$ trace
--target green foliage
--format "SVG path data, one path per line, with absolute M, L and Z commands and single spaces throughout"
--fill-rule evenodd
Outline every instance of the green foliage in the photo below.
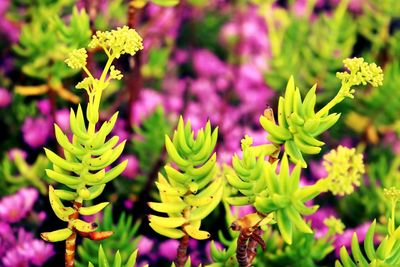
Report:
M 6 195 L 11 194 L 17 191 L 21 188 L 27 186 L 34 186 L 39 190 L 42 195 L 47 194 L 46 186 L 44 182 L 43 177 L 45 177 L 45 170 L 49 165 L 49 161 L 43 155 L 39 155 L 34 163 L 30 165 L 24 160 L 20 152 L 14 152 L 14 160 L 12 161 L 6 156 L 3 160 L 1 164 L 0 181 L 0 195 Z
M 218 249 L 216 246 L 214 241 L 211 242 L 210 249 L 210 253 L 213 263 L 209 265 L 205 265 L 208 267 L 234 267 L 238 266 L 237 260 L 236 260 L 235 256 L 236 244 L 237 240 L 235 239 L 230 242 L 228 249 Z
M 104 231 L 112 228 L 115 233 L 105 240 L 100 241 L 100 245 L 102 246 L 103 254 L 109 259 L 117 252 L 123 263 L 124 262 L 128 261 L 132 251 L 137 248 L 137 245 L 140 237 L 136 237 L 140 224 L 140 222 L 133 223 L 133 217 L 127 215 L 123 212 L 120 216 L 117 223 L 113 222 L 112 210 L 111 207 L 107 207 L 104 211 L 102 222 L 99 228 L 100 231 Z M 78 248 L 79 262 L 75 262 L 77 267 L 85 267 L 87 262 L 91 261 L 95 266 L 99 264 L 99 262 L 96 257 L 99 252 L 98 241 L 94 241 L 84 238 L 82 243 Z
M 294 232 L 293 238 L 293 242 L 291 245 L 283 243 L 278 232 L 268 228 L 264 235 L 264 239 L 266 240 L 267 249 L 264 253 L 260 251 L 256 259 L 255 266 L 263 266 L 265 265 L 273 267 L 283 266 L 310 267 L 319 266 L 318 262 L 324 259 L 329 253 L 333 251 L 333 239 L 324 238 L 324 237 L 316 239 L 314 234 L 310 234 L 298 232 Z
M 59 126 L 55 123 L 55 134 L 57 141 L 64 150 L 64 158 L 45 148 L 46 156 L 53 165 L 53 169 L 46 169 L 47 176 L 73 190 L 56 190 L 50 185 L 49 192 L 50 203 L 53 210 L 59 219 L 68 222 L 68 227 L 54 232 L 42 233 L 42 238 L 53 242 L 65 240 L 76 231 L 84 233 L 93 233 L 99 225 L 86 222 L 77 218 L 79 215 L 94 215 L 106 207 L 109 203 L 105 202 L 89 207 L 81 207 L 83 202 L 95 199 L 102 193 L 107 183 L 119 176 L 127 166 L 127 159 L 106 172 L 106 168 L 115 162 L 121 154 L 124 148 L 126 140 L 118 144 L 119 136 L 114 136 L 106 141 L 107 137 L 112 131 L 117 119 L 118 113 L 117 111 L 109 121 L 104 122 L 97 132 L 96 125 L 99 120 L 99 109 L 102 93 L 107 87 L 112 79 L 121 79 L 123 74 L 112 65 L 113 60 L 126 53 L 133 55 L 139 50 L 143 48 L 141 38 L 136 31 L 125 26 L 109 32 L 98 31 L 89 44 L 91 48 L 102 48 L 109 58 L 100 77 L 96 79 L 86 67 L 87 53 L 85 49 L 73 50 L 66 62 L 68 66 L 74 69 L 82 69 L 89 75 L 83 81 L 77 84 L 77 88 L 86 90 L 89 100 L 87 107 L 86 118 L 88 122 L 87 128 L 81 105 L 79 105 L 76 114 L 71 108 L 70 115 L 70 126 L 73 134 L 72 141 L 63 133 Z M 75 201 L 73 207 L 65 207 L 61 200 Z
M 143 65 L 141 69 L 142 75 L 147 78 L 155 78 L 160 79 L 164 77 L 166 73 L 167 69 L 167 65 L 171 52 L 171 45 L 170 45 L 166 47 L 157 48 L 153 48 L 149 53 L 148 58 L 146 64 Z
M 278 149 L 275 145 L 266 145 L 255 147 L 252 146 L 252 140 L 248 135 L 241 141 L 242 145 L 243 156 L 241 160 L 235 153 L 232 159 L 232 164 L 234 172 L 228 170 L 226 173 L 226 178 L 229 184 L 244 196 L 229 197 L 226 199 L 229 204 L 239 206 L 251 204 L 254 204 L 257 195 L 261 194 L 267 186 L 264 169 L 265 169 L 265 156 L 275 153 Z
M 341 66 L 339 60 L 350 56 L 356 39 L 356 27 L 354 22 L 350 15 L 346 13 L 347 7 L 349 0 L 341 1 L 332 15 L 324 14 L 320 15 L 316 20 L 310 24 L 308 17 L 299 17 L 294 14 L 286 14 L 287 20 L 282 26 L 282 23 L 275 24 L 271 17 L 265 18 L 268 26 L 273 28 L 271 39 L 272 41 L 272 52 L 271 71 L 265 75 L 268 84 L 275 90 L 281 90 L 292 73 L 296 73 L 295 78 L 301 91 L 311 87 L 316 79 L 324 91 L 319 98 L 324 100 L 330 98 L 334 93 L 339 84 L 335 77 L 335 73 L 340 70 Z M 277 14 L 273 17 L 283 17 Z M 280 9 L 280 12 L 287 12 Z M 284 32 L 283 36 L 278 35 Z
M 140 163 L 140 167 L 141 171 L 147 174 L 153 169 L 165 144 L 165 136 L 171 132 L 171 127 L 169 122 L 165 116 L 164 111 L 162 107 L 158 107 L 149 117 L 144 120 L 140 126 L 134 125 L 133 127 L 135 134 L 136 134 L 132 140 L 132 149 L 135 154 L 138 158 Z M 158 127 L 154 127 L 155 124 Z
M 55 14 L 50 17 L 45 8 L 40 12 L 34 13 L 31 22 L 23 27 L 19 44 L 14 46 L 14 50 L 21 58 L 22 71 L 27 75 L 31 77 L 43 80 L 52 79 L 58 81 L 76 74 L 79 71 L 68 68 L 63 61 L 68 53 L 74 49 L 87 45 L 89 41 L 91 33 L 89 25 L 89 19 L 87 15 L 84 11 L 79 12 L 75 7 L 68 26 Z
M 374 89 L 368 94 L 362 95 L 360 98 L 360 104 L 356 106 L 355 112 L 357 112 L 367 120 L 369 121 L 368 124 L 371 124 L 377 128 L 394 124 L 398 120 L 400 113 L 400 95 L 397 86 L 400 82 L 400 63 L 398 62 L 386 66 L 384 73 L 386 81 L 380 88 Z M 349 118 L 348 125 L 351 127 L 357 127 L 352 119 Z
M 152 209 L 158 212 L 167 213 L 169 217 L 162 217 L 154 215 L 149 215 L 150 226 L 157 232 L 162 235 L 172 238 L 181 238 L 186 234 L 195 239 L 207 239 L 210 235 L 208 232 L 199 230 L 202 219 L 209 215 L 217 206 L 222 198 L 223 190 L 223 179 L 217 175 L 218 169 L 216 162 L 216 153 L 212 154 L 217 141 L 218 130 L 216 128 L 212 133 L 210 122 L 207 122 L 205 129 L 200 129 L 197 133 L 197 137 L 194 139 L 194 133 L 191 129 L 190 120 L 185 126 L 181 116 L 172 141 L 166 134 L 165 139 L 166 150 L 169 156 L 179 169 L 174 168 L 170 163 L 165 166 L 166 178 L 160 173 L 158 181 L 156 184 L 160 192 L 161 203 L 150 202 L 149 205 Z
M 284 144 L 285 152 L 289 155 L 292 162 L 299 163 L 304 167 L 308 166 L 303 158 L 303 154 L 317 154 L 321 151 L 321 147 L 324 143 L 316 139 L 316 137 L 330 128 L 336 123 L 341 115 L 336 113 L 329 114 L 330 110 L 336 105 L 344 100 L 346 97 L 353 98 L 354 89 L 351 87 L 369 83 L 374 86 L 382 85 L 383 76 L 382 70 L 373 63 L 371 64 L 366 63 L 362 58 L 344 59 L 344 65 L 349 71 L 337 73 L 337 77 L 342 81 L 340 90 L 334 98 L 321 109 L 315 113 L 316 95 L 316 84 L 311 88 L 302 101 L 300 90 L 295 86 L 293 76 L 289 79 L 284 97 L 280 97 L 278 105 L 278 125 L 276 125 L 271 110 L 267 110 L 264 115 L 260 117 L 260 122 L 262 126 L 269 134 L 267 138 L 274 144 Z
M 400 265 L 400 226 L 392 233 L 385 236 L 385 237 L 375 250 L 374 243 L 374 237 L 376 222 L 375 219 L 369 228 L 365 237 L 364 246 L 365 256 L 362 252 L 359 243 L 358 238 L 356 233 L 354 233 L 352 239 L 351 248 L 353 259 L 349 255 L 345 247 L 342 247 L 340 251 L 340 263 L 338 260 L 335 265 L 336 267 L 379 266 L 394 267 Z
M 130 267 L 135 265 L 138 251 L 136 250 L 131 254 L 129 258 L 124 265 L 122 262 L 121 256 L 118 250 L 116 253 L 112 266 L 115 267 Z M 98 260 L 99 264 L 96 266 L 101 267 L 107 267 L 111 266 L 109 262 L 110 257 L 106 256 L 103 250 L 102 245 L 99 246 Z M 96 265 L 94 265 L 90 262 L 89 261 L 88 267 L 93 267 Z

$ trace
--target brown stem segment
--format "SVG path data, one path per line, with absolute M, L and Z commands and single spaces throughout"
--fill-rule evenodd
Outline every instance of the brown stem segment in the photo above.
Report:
M 236 257 L 240 267 L 251 267 L 253 261 L 256 256 L 257 252 L 257 246 L 259 243 L 264 251 L 266 246 L 261 236 L 263 232 L 259 226 L 255 230 L 251 227 L 241 229 L 238 239 L 237 244 Z
M 266 249 L 265 244 L 266 243 L 262 240 L 261 236 L 263 233 L 263 232 L 259 226 L 252 234 L 249 241 L 248 240 L 247 251 L 247 255 L 250 267 L 254 259 L 257 254 L 257 246 L 259 243 L 264 251 Z
M 132 123 L 132 118 L 134 117 L 133 110 L 131 109 L 132 105 L 136 102 L 139 97 L 139 93 L 143 86 L 143 78 L 141 74 L 141 54 L 139 50 L 135 57 L 129 59 L 130 72 L 127 76 L 126 85 L 126 90 L 129 94 L 129 106 L 128 106 L 131 110 L 129 110 L 128 117 L 128 121 Z M 130 4 L 128 8 L 128 26 L 131 28 L 137 28 L 140 20 L 140 9 L 136 8 L 133 4 Z
M 177 256 L 175 264 L 178 267 L 184 267 L 188 257 L 187 254 L 187 250 L 189 243 L 189 239 L 190 239 L 188 234 L 184 234 L 186 235 L 181 238 L 180 243 L 177 252 Z
M 76 242 L 77 232 L 72 226 L 70 222 L 68 224 L 68 228 L 72 229 L 73 233 L 70 237 L 68 237 L 66 241 L 65 258 L 65 267 L 74 267 L 75 265 L 75 260 Z M 79 215 L 78 209 L 82 206 L 82 203 L 81 203 L 74 201 L 73 206 L 75 212 L 69 216 L 69 219 L 72 220 L 78 219 Z

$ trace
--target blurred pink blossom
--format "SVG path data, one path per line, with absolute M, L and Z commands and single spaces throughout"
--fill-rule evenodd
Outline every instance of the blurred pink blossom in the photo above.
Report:
M 177 253 L 177 249 L 179 245 L 179 241 L 174 239 L 170 239 L 161 243 L 159 247 L 159 255 L 165 258 L 170 261 L 173 261 L 176 257 Z
M 12 96 L 10 92 L 7 89 L 0 87 L 0 108 L 4 108 L 8 106 L 12 101 Z
M 26 143 L 33 148 L 42 147 L 46 142 L 51 133 L 52 129 L 52 124 L 51 120 L 41 117 L 35 118 L 27 117 L 24 122 L 22 126 L 23 138 Z
M 160 93 L 150 89 L 143 89 L 140 93 L 139 98 L 131 107 L 131 119 L 130 124 L 133 125 L 139 125 L 143 119 L 147 118 L 155 109 L 158 105 L 162 105 L 163 100 L 160 94 Z
M 34 204 L 38 197 L 38 190 L 31 188 L 23 188 L 18 191 L 15 194 L 3 197 L 0 201 L 0 220 L 11 223 L 17 222 L 24 218 L 32 209 Z
M 69 132 L 70 128 L 69 118 L 70 116 L 70 111 L 67 109 L 61 109 L 56 111 L 55 118 L 57 124 L 61 129 L 64 133 Z
M 132 179 L 136 176 L 139 169 L 139 163 L 136 157 L 132 155 L 124 155 L 126 156 L 122 156 L 120 160 L 122 162 L 126 160 L 128 160 L 128 162 L 127 166 L 123 172 L 122 175 L 128 178 Z

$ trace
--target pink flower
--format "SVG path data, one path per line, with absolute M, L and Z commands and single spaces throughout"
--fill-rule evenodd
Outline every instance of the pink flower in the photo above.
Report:
M 176 257 L 177 253 L 177 249 L 179 245 L 179 241 L 174 239 L 170 239 L 160 244 L 159 249 L 159 254 L 163 257 L 170 261 L 173 261 Z
M 4 197 L 0 200 L 0 220 L 11 223 L 17 222 L 24 218 L 31 210 L 34 204 L 38 197 L 38 190 L 31 188 L 23 188 L 19 190 L 19 191 L 12 195 Z
M 30 242 L 27 242 L 22 245 L 19 250 L 19 254 L 24 256 L 24 257 L 28 258 L 31 263 L 36 266 L 41 266 L 50 258 L 55 254 L 52 245 L 46 243 L 41 240 L 39 240 L 35 239 Z
M 217 76 L 222 75 L 226 73 L 226 67 L 223 61 L 222 61 L 215 55 L 210 51 L 205 49 L 198 49 L 200 50 L 196 50 L 193 54 L 193 62 L 194 68 L 198 75 L 203 76 L 209 77 L 212 76 Z
M 140 252 L 141 255 L 145 255 L 150 253 L 154 245 L 154 240 L 152 239 L 147 238 L 146 236 L 142 236 L 138 244 L 138 248 Z
M 23 137 L 23 138 L 25 142 L 26 143 L 33 148 L 37 148 L 43 146 L 46 142 L 48 138 L 50 135 L 52 128 L 52 123 L 50 120 L 46 119 L 43 117 L 33 118 L 29 117 L 25 119 L 25 120 L 22 127 Z
M 12 97 L 10 92 L 4 88 L 1 88 L 0 86 L 0 108 L 4 108 L 8 106 L 11 102 L 12 101 Z
M 37 107 L 40 113 L 44 115 L 50 115 L 51 111 L 51 104 L 49 99 L 43 99 L 38 101 L 37 102 Z
M 342 235 L 338 235 L 334 243 L 336 256 L 340 256 L 340 250 L 342 246 L 345 246 L 348 251 L 351 246 L 352 237 L 355 231 L 356 235 L 357 233 L 358 240 L 360 243 L 364 241 L 366 233 L 367 233 L 368 229 L 370 226 L 371 222 L 366 222 L 353 229 L 346 229 Z
M 161 95 L 157 92 L 153 90 L 147 89 L 145 89 L 140 92 L 140 95 L 138 101 L 134 103 L 131 107 L 131 122 L 130 120 L 131 125 L 136 125 L 140 124 L 142 120 L 146 118 L 154 111 L 157 106 L 162 104 L 162 99 Z
M 125 155 L 127 156 L 123 156 L 120 161 L 122 162 L 126 160 L 128 160 L 128 162 L 127 166 L 123 172 L 122 175 L 128 177 L 126 178 L 134 179 L 139 169 L 139 163 L 136 157 L 132 155 Z
M 337 215 L 335 209 L 330 207 L 323 207 L 319 209 L 313 214 L 305 217 L 305 221 L 311 220 L 311 225 L 315 232 L 315 238 L 319 238 L 323 236 L 327 233 L 328 229 L 328 227 L 324 224 L 324 220 L 330 217 L 331 216 L 337 217 Z
M 18 148 L 13 148 L 9 150 L 8 153 L 7 153 L 10 160 L 15 160 L 16 157 L 19 156 L 23 158 L 24 159 L 26 159 L 27 155 L 27 153 L 25 151 Z
M 113 133 L 119 137 L 119 142 L 117 143 L 120 143 L 125 140 L 128 140 L 129 138 L 129 134 L 127 130 L 126 131 L 127 122 L 124 120 L 120 118 L 118 118 L 116 122 L 115 126 L 112 131 Z
M 55 116 L 55 120 L 57 124 L 61 129 L 64 133 L 66 133 L 70 131 L 70 125 L 69 121 L 70 113 L 68 109 L 60 109 L 62 110 L 57 110 Z
M 52 245 L 48 244 L 41 240 L 33 239 L 32 235 L 21 228 L 18 228 L 18 242 L 14 243 L 7 251 L 1 260 L 3 266 L 7 267 L 26 266 L 30 266 L 29 262 L 35 266 L 42 266 L 48 259 L 54 255 L 54 251 Z

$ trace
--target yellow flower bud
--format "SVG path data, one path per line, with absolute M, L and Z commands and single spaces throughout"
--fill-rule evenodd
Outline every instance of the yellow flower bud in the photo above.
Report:
M 332 192 L 335 195 L 343 195 L 352 193 L 354 190 L 354 186 L 359 186 L 361 176 L 365 171 L 362 154 L 356 154 L 355 150 L 354 148 L 350 149 L 342 146 L 340 146 L 335 150 L 333 150 L 324 156 L 324 160 L 323 164 L 327 171 L 328 172 L 327 183 L 328 190 Z
M 86 49 L 82 48 L 80 49 L 76 49 L 71 52 L 69 56 L 65 61 L 68 66 L 73 69 L 80 69 L 86 66 L 86 61 L 88 56 L 87 53 Z

